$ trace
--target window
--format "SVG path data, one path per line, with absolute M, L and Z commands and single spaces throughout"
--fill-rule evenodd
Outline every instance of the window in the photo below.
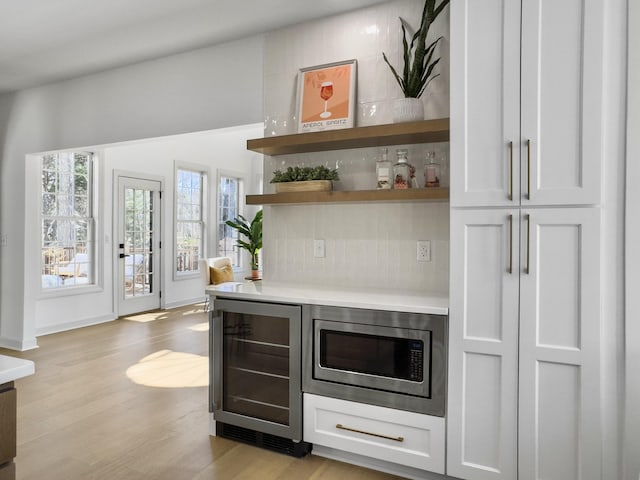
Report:
M 199 261 L 203 252 L 203 234 L 204 230 L 203 211 L 203 198 L 206 175 L 200 171 L 178 168 L 176 186 L 176 260 L 175 269 L 177 275 L 183 275 L 194 274 L 200 272 Z
M 87 284 L 94 284 L 94 229 L 93 206 L 93 154 L 85 152 L 67 152 L 44 155 L 41 159 L 41 226 L 42 230 L 41 245 L 41 282 L 43 289 L 58 288 Z
M 221 175 L 219 183 L 218 222 L 218 256 L 227 256 L 231 258 L 233 267 L 240 267 L 240 256 L 236 244 L 238 237 L 238 231 L 226 225 L 226 220 L 232 220 L 240 214 L 240 197 L 241 179 L 234 177 Z

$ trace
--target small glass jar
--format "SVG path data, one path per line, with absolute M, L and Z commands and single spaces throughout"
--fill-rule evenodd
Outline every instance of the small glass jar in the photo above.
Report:
M 408 162 L 408 150 L 404 149 L 397 149 L 396 154 L 397 160 L 393 167 L 393 176 L 394 180 L 393 185 L 393 189 L 406 189 L 410 188 L 410 166 Z
M 439 187 L 440 185 L 441 168 L 439 163 L 436 160 L 435 152 L 431 151 L 426 154 L 426 162 L 424 166 L 425 187 L 429 188 L 434 187 Z
M 392 164 L 388 157 L 388 148 L 383 148 L 382 152 L 382 156 L 376 163 L 377 189 L 391 189 L 392 179 Z

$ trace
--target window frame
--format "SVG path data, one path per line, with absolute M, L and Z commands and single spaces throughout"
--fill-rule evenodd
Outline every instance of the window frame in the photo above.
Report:
M 201 260 L 205 258 L 207 246 L 208 228 L 207 220 L 208 216 L 209 189 L 209 172 L 207 167 L 199 164 L 179 161 L 174 161 L 173 216 L 173 248 L 172 275 L 174 281 L 187 280 L 202 276 Z M 180 221 L 178 218 L 178 178 L 180 170 L 199 174 L 201 178 L 200 205 L 200 220 L 201 232 L 199 257 L 196 265 L 198 270 L 184 272 L 178 271 L 178 225 Z
M 217 173 L 216 192 L 216 217 L 215 240 L 215 256 L 225 256 L 220 252 L 219 247 L 221 239 L 218 236 L 221 223 L 221 182 L 222 178 L 234 178 L 238 180 L 238 185 L 237 214 L 246 216 L 245 192 L 246 176 L 240 172 L 222 169 L 218 169 Z M 238 265 L 232 264 L 233 272 L 240 272 L 246 269 L 247 259 L 244 254 L 242 249 L 234 245 L 234 249 L 238 250 Z
M 38 273 L 37 277 L 39 297 L 44 298 L 58 297 L 103 291 L 102 278 L 102 248 L 98 240 L 101 236 L 101 229 L 99 218 L 101 209 L 99 188 L 101 163 L 97 152 L 80 149 L 65 149 L 65 150 L 45 152 L 33 155 L 38 163 L 37 171 L 38 193 Z M 74 217 L 54 215 L 45 215 L 43 201 L 44 192 L 42 181 L 42 177 L 44 170 L 44 157 L 48 155 L 59 155 L 61 154 L 82 154 L 87 156 L 88 160 L 87 188 L 88 212 L 86 216 L 76 218 L 85 218 L 87 222 L 87 232 L 86 247 L 89 254 L 89 267 L 92 272 L 92 281 L 82 284 L 59 285 L 52 287 L 44 287 L 42 283 L 42 277 L 44 269 L 43 254 L 44 245 L 43 228 L 45 216 L 52 218 L 74 218 Z

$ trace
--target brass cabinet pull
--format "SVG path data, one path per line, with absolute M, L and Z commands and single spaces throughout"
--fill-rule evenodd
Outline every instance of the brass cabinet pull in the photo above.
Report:
M 394 437 L 381 434 L 373 433 L 344 426 L 341 424 L 336 424 L 336 428 L 339 429 L 353 432 L 367 435 L 385 439 L 391 440 L 399 442 L 403 442 L 405 437 Z
M 526 216 L 526 256 L 525 273 L 528 274 L 530 273 L 530 216 L 528 213 Z
M 508 198 L 511 202 L 513 199 L 513 141 L 509 141 L 509 167 L 510 171 L 509 176 L 509 193 Z
M 509 262 L 508 273 L 511 274 L 513 273 L 513 214 L 509 214 Z
M 531 140 L 527 138 L 527 199 L 531 199 L 531 190 L 530 186 L 531 174 L 531 160 L 530 156 L 531 150 Z

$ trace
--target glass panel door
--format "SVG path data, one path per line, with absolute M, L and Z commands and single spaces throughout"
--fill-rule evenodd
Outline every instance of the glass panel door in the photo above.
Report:
M 159 250 L 160 224 L 160 205 L 159 200 L 160 182 L 127 177 L 119 177 L 119 224 L 118 269 L 119 315 L 160 308 L 160 254 Z
M 284 425 L 289 425 L 290 413 L 289 399 L 290 395 L 290 369 L 289 318 L 225 312 L 223 319 L 223 407 L 226 411 L 274 422 Z

